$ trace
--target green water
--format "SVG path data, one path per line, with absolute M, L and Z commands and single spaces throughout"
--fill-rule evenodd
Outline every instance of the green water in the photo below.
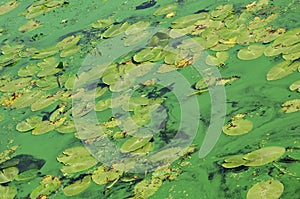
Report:
M 83 69 L 82 64 L 97 45 L 101 46 L 106 41 L 116 41 L 118 34 L 108 33 L 107 29 L 123 24 L 129 26 L 119 31 L 120 35 L 135 22 L 149 21 L 149 27 L 161 28 L 162 32 L 174 29 L 176 19 L 196 13 L 206 13 L 210 16 L 219 5 L 233 4 L 232 11 L 222 19 L 222 14 L 228 11 L 220 11 L 221 19 L 211 17 L 212 21 L 216 21 L 215 26 L 222 24 L 232 15 L 239 16 L 247 12 L 246 29 L 256 16 L 264 19 L 273 14 L 278 16 L 261 27 L 251 29 L 253 36 L 270 27 L 273 32 L 279 28 L 284 28 L 284 34 L 300 27 L 299 17 L 300 1 L 295 0 L 283 1 L 229 1 L 220 0 L 208 1 L 187 0 L 183 1 L 104 1 L 10 1 L 10 5 L 0 11 L 0 102 L 1 129 L 0 150 L 0 199 L 47 198 L 152 198 L 156 199 L 205 198 L 209 199 L 220 198 L 254 198 L 259 196 L 251 196 L 252 187 L 259 182 L 268 182 L 266 186 L 256 190 L 256 194 L 268 193 L 260 198 L 271 199 L 275 198 L 290 199 L 299 198 L 300 188 L 299 121 L 299 104 L 295 103 L 294 112 L 285 113 L 282 108 L 285 101 L 300 98 L 297 90 L 290 89 L 290 85 L 299 80 L 299 68 L 282 70 L 279 75 L 291 70 L 290 74 L 274 80 L 266 79 L 271 68 L 285 60 L 281 53 L 273 56 L 267 56 L 262 52 L 257 58 L 245 60 L 238 56 L 239 51 L 253 44 L 259 44 L 267 49 L 276 38 L 268 42 L 252 41 L 241 43 L 231 36 L 232 46 L 225 50 L 214 50 L 213 45 L 207 48 L 209 35 L 200 45 L 205 47 L 204 59 L 199 62 L 218 72 L 224 80 L 234 77 L 238 78 L 221 87 L 226 91 L 226 113 L 218 115 L 225 120 L 223 126 L 237 119 L 239 113 L 243 120 L 251 121 L 252 127 L 243 135 L 226 135 L 221 129 L 211 132 L 211 138 L 217 142 L 204 158 L 199 158 L 199 152 L 210 125 L 213 104 L 210 93 L 201 88 L 202 94 L 197 94 L 196 83 L 203 77 L 192 64 L 181 65 L 176 62 L 169 64 L 176 72 L 159 75 L 154 69 L 165 62 L 164 56 L 156 60 L 135 61 L 136 51 L 129 52 L 126 58 L 114 57 L 122 48 L 105 49 L 116 53 L 110 54 L 121 71 L 112 70 L 111 77 L 106 79 L 99 75 L 97 89 L 103 89 L 103 94 L 93 100 L 97 103 L 117 96 L 115 89 L 120 88 L 110 79 L 119 78 L 112 75 L 118 72 L 125 78 L 128 67 L 136 67 L 145 63 L 157 64 L 151 71 L 143 70 L 148 74 L 143 81 L 154 79 L 154 84 L 144 85 L 139 84 L 120 91 L 125 94 L 133 90 L 131 98 L 143 97 L 145 104 L 132 103 L 133 108 L 125 112 L 143 125 L 149 125 L 149 106 L 163 106 L 163 111 L 151 112 L 160 126 L 137 150 L 148 154 L 168 145 L 175 137 L 181 121 L 185 121 L 188 125 L 183 128 L 180 141 L 192 139 L 188 145 L 193 149 L 188 153 L 184 152 L 175 160 L 158 164 L 167 167 L 161 171 L 153 169 L 134 173 L 126 169 L 119 173 L 113 168 L 115 164 L 106 167 L 101 171 L 102 162 L 95 159 L 107 155 L 105 149 L 98 146 L 93 152 L 94 157 L 85 152 L 82 157 L 70 154 L 70 162 L 63 160 L 62 155 L 69 148 L 95 145 L 103 134 L 86 130 L 82 135 L 73 125 L 69 132 L 62 132 L 62 128 L 85 117 L 72 115 L 72 101 L 78 89 L 72 80 L 79 79 Z M 106 137 L 120 148 L 129 150 L 128 155 L 137 151 L 125 146 L 133 135 L 122 129 L 127 122 L 113 113 L 118 109 L 107 105 L 101 111 L 87 108 L 85 113 L 94 112 L 100 126 L 104 126 Z M 268 161 L 270 154 L 277 151 L 267 151 L 253 158 L 257 165 L 249 166 L 246 162 L 229 168 L 224 167 L 225 159 L 234 155 L 242 155 L 241 161 L 247 161 L 245 154 L 271 146 L 278 146 L 285 151 L 277 157 Z M 204 63 L 207 55 L 215 55 L 217 52 L 225 52 L 229 55 L 222 63 L 212 67 Z M 19 126 L 33 116 L 37 116 L 39 122 L 49 122 L 38 129 L 33 125 L 22 133 Z M 71 38 L 72 34 L 81 38 L 67 49 L 56 44 L 66 38 Z M 36 29 L 23 31 L 19 28 L 30 20 L 37 20 L 40 25 Z M 201 37 L 205 34 L 214 35 L 217 28 L 213 27 L 198 35 L 194 35 L 188 30 L 184 34 L 191 38 Z M 28 105 L 16 104 L 28 91 L 38 95 L 35 99 L 28 98 Z M 40 108 L 44 102 L 39 104 L 43 97 L 58 99 L 44 108 L 32 109 L 34 102 Z M 82 163 L 84 168 L 69 173 L 64 171 L 67 164 Z M 75 182 L 79 183 L 84 178 L 90 182 L 73 188 L 74 196 L 70 196 L 65 190 Z M 170 10 L 160 15 L 153 15 L 157 10 L 168 4 L 172 5 Z M 54 53 L 38 57 L 41 50 L 57 46 Z M 21 85 L 12 85 L 8 84 L 24 76 L 30 80 Z M 179 74 L 189 85 L 179 85 L 180 79 L 170 78 L 169 74 Z M 43 62 L 50 57 L 55 57 L 54 63 L 43 68 Z M 299 57 L 289 61 L 300 68 Z M 181 99 L 175 92 L 178 87 L 185 94 Z M 31 64 L 37 66 L 31 74 L 26 67 Z M 300 42 L 299 30 L 294 39 L 297 46 Z M 19 146 L 12 152 L 6 155 L 4 150 L 9 150 L 14 146 Z M 193 102 L 198 102 L 188 106 L 186 110 L 182 109 L 183 104 Z M 199 118 L 188 118 L 199 110 Z M 106 19 L 105 23 L 100 27 L 99 19 Z M 280 186 L 273 189 L 272 185 L 280 181 Z M 8 13 L 4 12 L 14 5 L 18 5 Z M 10 48 L 18 45 L 22 46 L 9 52 Z M 68 54 L 68 50 L 75 50 L 79 45 L 80 49 Z M 56 117 L 52 113 L 62 108 Z M 195 26 L 186 19 L 187 26 Z M 121 138 L 116 138 L 117 133 L 122 133 Z M 112 123 L 120 120 L 123 125 Z M 27 75 L 21 75 L 22 67 Z M 86 99 L 90 96 L 86 93 L 82 93 Z M 242 28 L 241 24 L 231 30 Z M 1 6 L 9 1 L 0 1 Z M 262 2 L 262 8 L 255 7 Z M 30 15 L 30 9 L 37 10 Z M 300 49 L 296 47 L 295 53 L 299 53 Z M 27 170 L 27 178 L 22 177 Z M 178 153 L 185 150 L 179 147 Z M 90 78 L 94 73 L 87 73 Z M 208 23 L 204 26 L 214 26 Z M 86 91 L 91 88 L 83 87 Z M 133 156 L 138 163 L 137 156 Z M 50 126 L 50 130 L 44 130 Z M 7 174 L 11 168 L 11 174 Z

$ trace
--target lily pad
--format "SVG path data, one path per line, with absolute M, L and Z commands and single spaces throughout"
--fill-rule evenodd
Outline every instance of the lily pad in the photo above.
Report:
M 83 179 L 78 180 L 67 186 L 63 188 L 63 193 L 67 196 L 73 196 L 77 195 L 86 190 L 89 186 L 91 182 L 91 178 L 88 174 L 87 176 L 83 177 Z
M 194 14 L 185 16 L 175 20 L 172 23 L 172 28 L 175 29 L 180 29 L 185 28 L 194 24 L 196 21 L 206 19 L 207 17 L 207 15 L 202 13 L 198 13 L 200 14 Z
M 144 32 L 142 31 L 145 30 L 150 24 L 150 22 L 148 21 L 139 21 L 131 25 L 125 30 L 125 34 L 128 35 L 133 35 L 131 34 L 136 35 L 138 33 Z
M 299 93 L 300 91 L 300 80 L 293 82 L 290 86 L 289 88 L 291 91 L 298 90 Z
M 58 190 L 61 184 L 61 182 L 57 177 L 53 177 L 53 176 L 48 175 L 44 177 L 40 183 L 39 187 L 38 185 L 32 192 L 31 191 L 30 198 L 36 198 L 44 196 L 47 196 L 53 193 Z
M 211 13 L 211 17 L 216 20 L 220 20 L 224 19 L 230 15 L 233 11 L 233 5 L 231 4 L 227 4 L 225 5 L 221 5 L 214 9 Z
M 155 48 L 146 48 L 140 51 L 136 54 L 133 57 L 134 61 L 135 61 L 139 63 L 149 61 L 155 57 L 160 53 L 160 50 Z
M 122 25 L 122 23 L 114 25 L 112 25 L 104 32 L 102 36 L 105 38 L 108 38 L 113 37 L 124 32 L 125 32 L 125 31 L 129 26 L 128 22 L 126 22 L 124 23 Z
M 10 168 L 6 168 L 0 171 L 0 184 L 1 184 L 13 181 L 18 174 L 19 170 L 15 167 L 8 167 Z
M 19 90 L 25 87 L 30 85 L 32 79 L 29 77 L 23 77 L 25 78 L 21 78 L 15 79 L 5 84 L 4 86 L 0 87 L 0 91 L 5 92 L 16 92 L 14 91 Z
M 127 140 L 126 141 L 122 146 L 121 148 L 122 152 L 131 152 L 136 150 L 140 148 L 149 143 L 149 142 L 152 138 L 152 136 L 148 136 L 150 137 L 133 137 Z
M 39 170 L 37 169 L 30 169 L 21 173 L 16 176 L 15 180 L 20 181 L 25 181 L 33 179 L 38 175 Z
M 81 47 L 82 46 L 78 45 L 73 47 L 63 49 L 60 54 L 60 57 L 63 58 L 68 57 L 78 52 L 81 48 Z
M 38 123 L 32 131 L 32 135 L 41 135 L 49 132 L 54 130 L 56 128 L 63 124 L 63 122 L 64 122 L 66 118 L 62 118 L 58 120 L 53 122 L 52 121 L 48 121 L 46 120 L 39 123 Z
M 31 64 L 25 67 L 20 68 L 18 72 L 18 75 L 21 77 L 30 77 L 34 75 L 39 69 L 39 67 L 35 64 Z
M 19 6 L 19 3 L 17 1 L 13 0 L 11 1 L 9 1 L 1 5 L 0 6 L 0 15 L 6 14 L 7 13 L 13 10 Z
M 58 80 L 59 82 L 58 77 L 57 77 L 53 75 L 48 75 L 50 76 L 46 76 L 37 80 L 35 84 L 41 89 L 39 90 L 51 90 L 59 87 Z
M 51 95 L 46 95 L 42 96 L 39 100 L 35 102 L 31 105 L 31 109 L 32 111 L 36 111 L 41 110 L 53 104 L 58 101 L 60 97 L 63 94 L 59 92 L 55 93 L 57 94 Z
M 285 77 L 291 74 L 295 71 L 296 71 L 299 66 L 299 64 L 300 62 L 293 62 L 293 63 L 290 61 L 284 61 L 274 66 L 268 71 L 267 75 L 267 79 L 268 81 L 277 80 Z
M 107 170 L 108 169 L 104 166 L 99 166 L 98 169 L 93 172 L 92 179 L 96 184 L 103 185 L 116 180 L 122 176 L 123 172 L 118 171 L 113 169 Z
M 226 162 L 221 165 L 225 168 L 234 168 L 242 166 L 246 163 L 246 160 L 243 159 L 243 154 L 239 155 L 237 155 L 231 156 L 227 158 L 224 161 Z
M 155 16 L 165 15 L 170 13 L 176 10 L 177 6 L 176 4 L 168 4 L 164 5 L 160 7 L 157 9 L 156 10 L 153 14 Z
M 281 157 L 285 152 L 286 151 L 284 147 L 274 146 L 268 146 L 270 147 L 266 147 L 256 150 L 245 155 L 242 157 L 248 162 L 243 165 L 247 166 L 261 166 L 272 162 L 275 161 Z
M 96 165 L 98 162 L 90 153 L 86 148 L 82 146 L 80 146 L 76 147 L 70 148 L 64 151 L 63 154 L 59 155 L 57 158 L 58 161 L 64 164 L 64 165 L 61 169 L 61 170 L 65 176 L 80 172 L 88 169 Z
M 296 112 L 300 110 L 300 99 L 292 99 L 294 100 L 289 100 L 283 103 L 282 106 L 281 111 L 285 113 L 291 113 Z
M 38 91 L 37 92 L 33 91 L 28 91 L 30 92 L 23 93 L 22 96 L 18 97 L 15 101 L 14 99 L 14 103 L 12 104 L 12 108 L 16 108 L 17 109 L 27 107 L 32 105 L 32 103 L 33 103 L 37 100 L 42 96 L 42 92 Z
M 208 55 L 206 59 L 206 64 L 210 65 L 211 66 L 220 66 L 224 65 L 226 60 L 229 58 L 229 54 L 226 52 L 217 52 L 215 56 L 211 55 Z
M 56 48 L 60 49 L 60 50 L 73 48 L 73 47 L 77 45 L 77 44 L 80 40 L 82 36 L 78 35 L 73 35 L 69 36 L 63 39 L 56 44 Z
M 242 60 L 251 60 L 256 59 L 261 56 L 264 52 L 265 48 L 263 45 L 253 44 L 247 47 L 249 48 L 246 49 L 241 49 L 238 53 L 238 58 Z
M 146 31 L 142 31 L 134 34 L 131 34 L 124 39 L 124 46 L 130 46 L 135 45 L 145 40 L 149 37 L 150 33 L 151 32 Z
M 57 131 L 60 133 L 65 134 L 69 133 L 73 133 L 76 132 L 76 128 L 75 127 L 74 122 L 68 121 L 66 122 L 62 125 L 55 129 Z
M 19 31 L 23 33 L 32 31 L 33 30 L 39 27 L 41 24 L 38 20 L 30 20 L 28 21 L 18 29 Z
M 233 119 L 233 120 L 222 128 L 222 129 L 225 134 L 233 136 L 246 134 L 247 133 L 252 130 L 253 126 L 252 122 L 248 120 L 244 119 Z
M 44 62 L 40 62 L 37 64 L 41 69 L 41 71 L 36 75 L 39 77 L 43 77 L 51 75 L 58 73 L 61 69 L 57 67 L 59 63 L 57 59 L 53 57 L 49 57 L 51 58 L 47 58 L 42 61 Z
M 113 25 L 114 20 L 110 17 L 106 19 L 101 19 L 94 23 L 92 23 L 92 27 L 95 28 L 102 29 L 100 28 L 105 28 L 111 25 L 112 23 Z
M 267 180 L 269 181 L 265 181 L 257 183 L 253 186 L 251 187 L 247 193 L 247 199 L 279 199 L 282 194 L 284 190 L 284 186 L 280 181 L 276 180 Z
M 17 193 L 17 188 L 12 186 L 4 186 L 0 185 L 0 198 L 3 199 L 14 199 Z
M 16 129 L 17 130 L 20 132 L 26 132 L 31 130 L 35 128 L 42 120 L 40 117 L 34 116 L 30 118 L 29 118 L 24 121 L 21 121 L 21 122 L 17 124 Z
M 145 179 L 135 185 L 134 190 L 134 198 L 138 199 L 139 198 L 148 198 L 157 192 L 158 190 L 162 185 L 162 180 L 158 178 L 152 178 L 152 180 L 147 180 Z

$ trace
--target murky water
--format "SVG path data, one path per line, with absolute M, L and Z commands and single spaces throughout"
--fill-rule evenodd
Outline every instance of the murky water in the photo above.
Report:
M 59 0 L 19 1 L 0 1 L 0 103 L 1 144 L 0 149 L 0 198 L 6 199 L 15 198 L 159 198 L 208 198 L 286 199 L 299 198 L 300 156 L 299 132 L 300 88 L 299 84 L 300 58 L 300 26 L 299 17 L 300 1 L 293 0 L 285 1 L 223 1 L 219 0 L 200 2 L 195 0 L 177 1 L 63 1 Z

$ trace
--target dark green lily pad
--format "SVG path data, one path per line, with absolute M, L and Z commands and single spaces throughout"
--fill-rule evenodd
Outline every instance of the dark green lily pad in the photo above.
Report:
M 39 170 L 37 169 L 30 169 L 28 170 L 23 172 L 16 176 L 15 180 L 20 181 L 25 181 L 33 179 L 38 175 Z
M 78 180 L 67 186 L 63 188 L 63 193 L 67 196 L 73 196 L 77 195 L 86 190 L 89 186 L 91 182 L 91 177 L 88 175 L 82 179 Z
M 274 146 L 268 146 L 270 147 L 265 147 L 254 151 L 247 154 L 243 156 L 243 159 L 247 161 L 244 165 L 247 166 L 261 166 L 272 162 L 275 161 L 281 157 L 285 152 L 286 151 L 284 147 Z
M 259 182 L 252 186 L 247 193 L 247 199 L 279 199 L 281 196 L 284 190 L 284 186 L 280 181 L 276 180 L 269 180 L 267 181 Z
M 58 161 L 64 164 L 64 165 L 61 169 L 61 170 L 65 176 L 66 176 L 80 172 L 88 169 L 96 165 L 98 162 L 90 153 L 86 148 L 82 146 L 77 146 L 79 147 L 75 147 L 67 149 L 60 155 L 57 158 Z

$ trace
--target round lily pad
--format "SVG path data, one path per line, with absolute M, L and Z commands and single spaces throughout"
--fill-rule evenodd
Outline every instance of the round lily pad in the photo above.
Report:
M 225 134 L 233 136 L 246 134 L 247 133 L 252 130 L 253 126 L 252 122 L 248 120 L 244 119 L 233 119 L 233 120 L 222 128 L 222 129 Z
M 119 178 L 122 174 L 124 172 L 120 172 L 118 171 L 113 169 L 107 170 L 108 169 L 104 166 L 99 166 L 97 170 L 95 170 L 92 176 L 92 180 L 97 184 L 101 185 L 106 184 L 110 182 L 114 181 Z
M 28 21 L 18 29 L 19 31 L 24 33 L 25 32 L 29 32 L 39 27 L 41 24 L 38 20 L 30 20 Z
M 40 196 L 47 196 L 54 192 L 58 190 L 61 184 L 61 181 L 57 178 L 59 177 L 55 177 L 48 175 L 44 177 L 40 183 L 39 187 L 38 185 L 32 192 L 31 191 L 30 198 L 38 198 Z
M 252 187 L 251 187 L 247 193 L 247 199 L 279 199 L 282 194 L 284 190 L 284 186 L 280 181 L 276 180 L 267 180 L 269 181 L 265 181 L 257 183 Z
M 202 13 L 198 13 L 200 14 L 194 14 L 185 16 L 175 20 L 172 23 L 172 28 L 174 29 L 178 29 L 185 28 L 192 25 L 197 21 L 202 19 L 206 19 L 207 15 Z
M 291 91 L 298 90 L 299 93 L 300 91 L 300 80 L 293 82 L 290 86 L 289 88 Z
M 34 75 L 39 69 L 39 67 L 35 64 L 31 64 L 25 67 L 20 68 L 18 72 L 18 75 L 21 77 L 29 77 Z
M 13 1 L 9 1 L 5 3 L 0 6 L 0 15 L 6 14 L 7 13 L 13 10 L 19 6 L 19 3 L 15 0 L 11 0 Z
M 261 166 L 272 162 L 280 158 L 285 152 L 286 151 L 284 147 L 274 146 L 268 146 L 270 147 L 265 147 L 254 151 L 247 154 L 243 156 L 243 159 L 247 161 L 244 165 L 247 166 Z
M 234 168 L 244 165 L 246 162 L 247 161 L 243 159 L 243 154 L 239 155 L 237 155 L 231 156 L 227 158 L 224 161 L 226 162 L 221 165 L 225 168 Z
M 122 23 L 117 24 L 113 25 L 112 25 L 104 32 L 102 36 L 105 38 L 108 38 L 113 37 L 126 31 L 126 30 L 129 26 L 128 22 L 126 22 L 122 24 Z
M 63 193 L 67 196 L 73 196 L 77 195 L 86 190 L 89 186 L 91 182 L 91 177 L 87 175 L 88 176 L 83 177 L 83 179 L 78 180 L 67 186 L 63 188 Z
M 176 4 L 167 4 L 165 5 L 164 5 L 160 7 L 157 9 L 156 10 L 153 14 L 155 16 L 165 15 L 170 13 L 174 11 L 176 11 L 174 10 L 178 7 L 177 6 Z
M 233 5 L 231 4 L 227 4 L 225 5 L 221 5 L 214 9 L 211 13 L 211 17 L 217 20 L 221 20 L 226 18 L 228 16 L 233 12 Z
M 255 59 L 259 57 L 264 53 L 265 47 L 263 45 L 253 44 L 247 47 L 249 48 L 246 49 L 241 49 L 238 53 L 238 58 L 242 60 L 251 60 Z
M 206 58 L 206 64 L 213 66 L 220 66 L 224 65 L 226 60 L 229 58 L 229 54 L 226 52 L 217 52 L 215 56 L 211 55 L 208 55 Z

